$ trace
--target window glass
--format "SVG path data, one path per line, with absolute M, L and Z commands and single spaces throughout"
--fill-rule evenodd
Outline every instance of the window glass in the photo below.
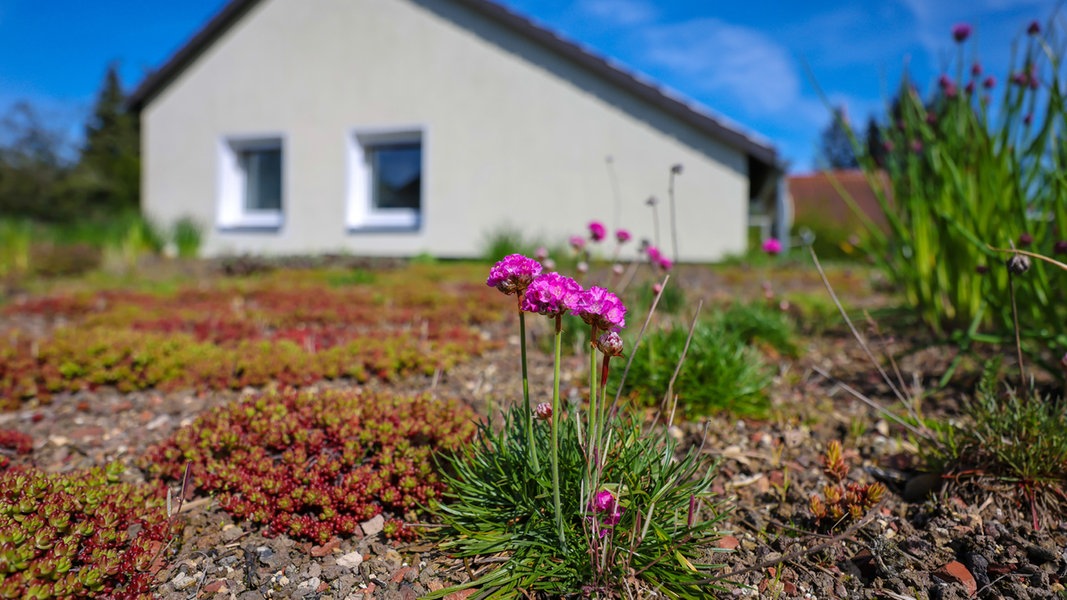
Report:
M 244 209 L 251 211 L 281 211 L 282 183 L 282 157 L 280 148 L 266 149 L 245 150 L 240 153 L 240 165 L 245 177 L 245 188 Z
M 421 143 L 404 143 L 374 146 L 370 148 L 370 158 L 373 181 L 373 205 L 375 209 L 393 209 L 398 208 L 419 210 L 421 203 L 421 184 L 422 154 Z

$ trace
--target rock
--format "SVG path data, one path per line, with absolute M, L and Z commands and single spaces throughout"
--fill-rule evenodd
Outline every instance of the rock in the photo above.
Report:
M 1057 561 L 1057 553 L 1053 550 L 1033 543 L 1026 548 L 1026 552 L 1028 557 L 1033 564 L 1040 565 L 1049 562 Z
M 337 566 L 349 569 L 356 569 L 363 561 L 363 556 L 358 552 L 353 551 L 337 558 L 336 562 Z
M 737 548 L 740 542 L 737 538 L 733 536 L 728 535 L 721 537 L 717 544 L 718 548 L 729 550 L 733 550 Z
M 320 578 L 313 577 L 305 581 L 304 581 L 297 585 L 294 597 L 302 598 L 313 593 L 316 593 L 321 582 Z
M 170 581 L 175 590 L 181 591 L 190 588 L 198 582 L 198 578 L 189 575 L 183 572 L 180 572 Z
M 308 574 L 310 578 L 316 579 L 320 578 L 322 571 L 321 565 L 316 562 L 312 562 L 308 570 Z
M 228 543 L 233 541 L 245 534 L 241 527 L 231 524 L 227 524 L 223 528 L 221 536 L 222 540 Z
M 989 586 L 990 582 L 988 574 L 989 561 L 983 555 L 976 552 L 967 552 L 961 557 L 961 561 L 966 568 L 970 571 L 979 589 Z
M 382 531 L 384 527 L 384 517 L 380 514 L 362 523 L 361 524 L 361 528 L 365 536 L 370 537 Z
M 943 566 L 934 573 L 934 575 L 946 582 L 953 582 L 958 583 L 963 586 L 969 596 L 975 595 L 977 591 L 977 584 L 974 577 L 966 567 L 958 561 L 951 561 Z

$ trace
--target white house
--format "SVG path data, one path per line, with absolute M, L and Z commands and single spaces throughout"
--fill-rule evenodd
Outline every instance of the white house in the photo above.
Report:
M 666 252 L 670 247 L 667 189 L 671 165 L 685 166 L 674 182 L 679 256 L 682 261 L 708 261 L 745 250 L 748 227 L 763 224 L 780 201 L 782 172 L 775 149 L 489 0 L 233 0 L 131 96 L 130 105 L 142 114 L 143 212 L 164 226 L 189 216 L 204 226 L 204 255 L 345 252 L 359 255 L 464 257 L 479 256 L 489 235 L 510 226 L 529 237 L 558 241 L 583 232 L 590 219 L 629 229 L 639 238 L 655 239 L 649 196 L 658 196 L 659 239 Z

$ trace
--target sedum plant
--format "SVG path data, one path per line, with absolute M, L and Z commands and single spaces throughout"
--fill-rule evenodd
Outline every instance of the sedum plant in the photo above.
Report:
M 517 298 L 520 326 L 520 363 L 524 376 L 524 402 L 505 409 L 501 428 L 482 422 L 472 444 L 447 460 L 448 491 L 434 506 L 446 526 L 441 547 L 463 559 L 500 554 L 504 558 L 499 567 L 470 582 L 432 593 L 432 599 L 465 589 L 477 589 L 476 598 L 508 598 L 547 595 L 611 596 L 655 591 L 668 597 L 705 598 L 716 565 L 706 562 L 719 535 L 718 527 L 725 510 L 712 491 L 714 465 L 695 449 L 680 453 L 676 442 L 662 430 L 647 430 L 633 417 L 620 414 L 617 396 L 610 404 L 606 393 L 612 359 L 623 355 L 623 342 L 618 332 L 625 326 L 625 307 L 613 293 L 595 286 L 584 290 L 576 281 L 557 273 L 542 273 L 541 264 L 521 255 L 509 255 L 492 268 L 487 284 Z M 553 323 L 555 364 L 550 401 L 532 405 L 525 375 L 524 323 L 526 313 L 546 315 Z M 591 334 L 588 403 L 583 406 L 563 402 L 559 394 L 561 342 L 564 326 L 585 323 Z
M 0 598 L 148 598 L 152 578 L 161 565 L 157 562 L 163 549 L 180 524 L 170 519 L 166 511 L 166 489 L 162 484 L 140 485 L 119 482 L 125 468 L 119 463 L 112 463 L 104 468 L 96 468 L 84 473 L 48 474 L 33 468 L 15 467 L 0 471 Z
M 434 465 L 434 457 L 454 450 L 471 437 L 475 428 L 470 409 L 456 402 L 433 399 L 429 396 L 399 397 L 383 393 L 289 389 L 248 396 L 202 416 L 147 452 L 141 465 L 149 474 L 175 480 L 181 479 L 188 464 L 195 489 L 214 495 L 222 508 L 236 517 L 264 526 L 268 535 L 284 534 L 325 544 L 332 536 L 354 534 L 359 522 L 388 511 L 398 518 L 389 522 L 385 532 L 395 539 L 407 539 L 415 534 L 403 523 L 444 492 L 445 484 Z

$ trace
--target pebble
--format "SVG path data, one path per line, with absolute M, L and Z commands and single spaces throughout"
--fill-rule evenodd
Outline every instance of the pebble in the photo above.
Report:
M 197 583 L 198 577 L 191 576 L 183 572 L 180 572 L 172 579 L 171 584 L 175 589 L 180 591 L 188 589 Z
M 384 518 L 380 513 L 374 517 L 360 524 L 365 536 L 372 536 L 382 531 L 384 527 Z
M 301 598 L 316 592 L 322 581 L 317 577 L 313 577 L 297 585 L 294 597 L 301 597 Z
M 356 569 L 363 561 L 363 556 L 358 552 L 353 551 L 337 558 L 336 563 L 339 566 L 348 569 Z

